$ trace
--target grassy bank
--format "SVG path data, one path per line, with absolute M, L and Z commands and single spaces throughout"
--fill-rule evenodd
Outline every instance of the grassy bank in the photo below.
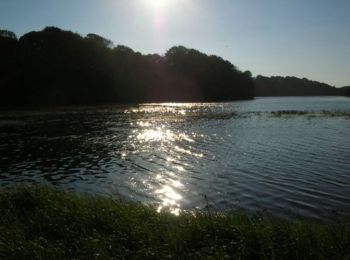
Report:
M 143 259 L 307 259 L 350 259 L 350 221 L 336 224 L 294 223 L 248 216 L 238 213 L 225 215 L 206 211 L 200 212 L 184 213 L 177 217 L 167 213 L 157 213 L 153 208 L 135 204 L 130 204 L 99 197 L 89 197 L 55 191 L 45 188 L 18 188 L 13 190 L 0 192 L 0 259 Z

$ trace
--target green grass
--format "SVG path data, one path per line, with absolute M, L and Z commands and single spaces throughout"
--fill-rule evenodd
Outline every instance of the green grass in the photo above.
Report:
M 345 220 L 341 223 L 333 224 L 325 224 L 306 222 L 293 223 L 259 216 L 249 217 L 242 213 L 223 214 L 205 211 L 186 212 L 177 217 L 167 213 L 157 213 L 154 208 L 138 204 L 121 202 L 106 198 L 89 196 L 57 191 L 47 188 L 18 188 L 11 190 L 1 190 L 0 195 L 0 259 L 350 259 L 350 222 Z

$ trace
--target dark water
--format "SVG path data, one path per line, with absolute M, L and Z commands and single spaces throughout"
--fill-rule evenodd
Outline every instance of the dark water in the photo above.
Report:
M 112 197 L 157 204 L 159 208 L 170 208 L 175 214 L 182 208 L 204 207 L 208 203 L 214 208 L 221 210 L 243 208 L 249 212 L 264 209 L 277 216 L 288 217 L 292 212 L 308 218 L 327 220 L 350 212 L 350 99 L 339 97 L 312 97 L 308 98 L 261 98 L 251 101 L 226 103 L 152 104 L 91 108 L 64 108 L 48 111 L 40 110 L 34 111 L 0 112 L 0 186 L 6 187 L 22 183 L 37 183 L 52 184 L 64 189 L 108 195 Z

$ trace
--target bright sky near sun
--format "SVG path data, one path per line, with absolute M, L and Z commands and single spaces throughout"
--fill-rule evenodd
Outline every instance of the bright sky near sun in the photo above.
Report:
M 164 54 L 171 46 L 180 45 L 197 49 L 208 54 L 216 54 L 230 61 L 242 70 L 249 70 L 255 75 L 261 74 L 268 76 L 273 75 L 305 77 L 338 86 L 350 85 L 350 0 L 58 0 L 0 0 L 0 28 L 13 31 L 19 36 L 33 30 L 40 30 L 47 26 L 55 26 L 82 34 L 95 33 L 112 40 L 116 45 L 123 44 L 143 53 L 155 53 Z

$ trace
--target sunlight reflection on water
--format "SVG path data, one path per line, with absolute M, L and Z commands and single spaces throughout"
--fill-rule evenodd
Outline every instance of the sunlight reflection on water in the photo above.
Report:
M 160 120 L 154 120 L 148 121 L 144 120 L 140 120 L 135 122 L 131 122 L 129 126 L 138 126 L 132 132 L 133 134 L 129 136 L 129 142 L 134 143 L 136 148 L 140 144 L 142 144 L 143 153 L 146 149 L 150 152 L 155 149 L 159 156 L 164 157 L 168 165 L 173 170 L 170 172 L 160 172 L 153 177 L 148 176 L 150 183 L 154 183 L 150 190 L 153 192 L 153 196 L 158 198 L 160 202 L 157 211 L 167 210 L 176 215 L 180 213 L 182 199 L 185 186 L 182 182 L 180 177 L 187 173 L 184 165 L 180 165 L 176 162 L 184 155 L 200 158 L 204 155 L 193 152 L 187 147 L 186 149 L 187 144 L 196 142 L 193 138 L 197 135 L 193 132 L 191 137 L 184 132 L 172 129 Z M 131 113 L 147 113 L 174 114 L 180 117 L 186 115 L 185 107 L 189 108 L 193 105 L 169 104 L 164 104 L 161 106 L 144 106 L 138 109 L 135 108 L 125 111 L 126 114 Z
M 349 137 L 349 99 L 334 97 L 314 98 L 268 98 L 229 103 L 161 104 L 144 104 L 89 108 L 82 107 L 75 110 L 42 111 L 0 112 L 0 185 L 5 187 L 22 183 L 48 183 L 68 189 L 110 196 L 155 205 L 159 211 L 168 210 L 177 215 L 181 209 L 204 208 L 208 203 L 204 195 L 214 207 L 220 210 L 242 208 L 252 213 L 263 208 L 279 216 L 289 216 L 285 209 L 291 210 L 311 218 L 326 218 L 332 210 L 349 210 L 350 165 L 348 160 L 350 148 Z

